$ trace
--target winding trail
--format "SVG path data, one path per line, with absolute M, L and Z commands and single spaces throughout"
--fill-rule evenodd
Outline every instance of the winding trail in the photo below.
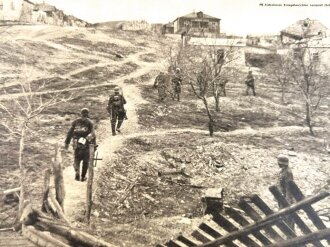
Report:
M 122 88 L 127 102 L 125 106 L 129 119 L 124 122 L 123 127 L 124 135 L 111 136 L 111 130 L 110 121 L 108 120 L 101 121 L 96 132 L 96 134 L 100 139 L 98 151 L 99 155 L 102 159 L 95 168 L 95 176 L 94 180 L 96 182 L 99 171 L 110 162 L 112 155 L 117 149 L 121 147 L 124 140 L 133 136 L 137 133 L 139 129 L 138 118 L 135 106 L 142 103 L 147 103 L 142 97 L 139 89 L 134 85 L 128 84 L 124 84 L 124 79 L 134 78 L 138 77 L 158 68 L 159 64 L 155 63 L 147 63 L 139 60 L 139 55 L 146 53 L 150 53 L 151 49 L 147 51 L 140 52 L 130 57 L 122 62 L 123 63 L 127 62 L 128 60 L 139 64 L 139 68 L 135 71 L 112 81 L 111 85 L 115 84 Z M 82 187 L 82 182 L 76 181 L 74 179 L 74 170 L 71 166 L 64 169 L 64 178 L 66 191 L 65 212 L 69 219 L 74 222 L 80 212 L 84 210 L 86 199 L 86 182 Z M 93 87 L 102 87 L 105 85 L 110 85 L 110 83 L 103 83 Z M 84 88 L 92 88 L 90 87 L 81 87 Z M 94 190 L 95 188 L 95 182 L 94 184 Z

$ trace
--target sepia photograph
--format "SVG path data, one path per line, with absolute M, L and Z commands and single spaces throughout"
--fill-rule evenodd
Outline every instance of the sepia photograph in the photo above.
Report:
M 330 246 L 330 2 L 325 0 L 202 0 L 0 0 L 0 247 L 221 247 L 325 247 Z

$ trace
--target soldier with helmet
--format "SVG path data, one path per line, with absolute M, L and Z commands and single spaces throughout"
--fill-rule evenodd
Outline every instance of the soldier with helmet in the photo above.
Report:
M 96 140 L 93 122 L 89 118 L 89 111 L 86 107 L 81 110 L 81 117 L 73 121 L 71 127 L 68 132 L 65 142 L 65 149 L 68 149 L 70 143 L 72 138 L 72 142 L 74 151 L 74 162 L 75 176 L 75 180 L 80 181 L 78 180 L 85 181 L 86 179 L 86 174 L 88 169 L 89 157 L 89 144 L 95 144 Z M 80 164 L 82 160 L 82 165 L 81 178 L 80 175 Z
M 124 104 L 126 104 L 126 101 L 124 97 L 120 92 L 120 88 L 118 86 L 114 88 L 114 94 L 110 96 L 108 103 L 107 109 L 110 115 L 111 127 L 112 131 L 112 135 L 115 136 L 117 132 L 121 132 L 120 127 L 121 127 L 123 122 L 126 117 L 126 112 L 124 108 Z
M 290 168 L 289 167 L 289 160 L 287 156 L 282 154 L 280 154 L 277 158 L 277 162 L 281 170 L 279 174 L 278 183 L 280 189 L 287 202 L 290 204 L 294 204 L 294 199 L 290 192 L 289 191 L 289 185 L 290 181 L 293 181 L 293 174 Z M 293 230 L 294 230 L 294 223 L 290 218 L 286 217 L 286 222 L 289 227 Z M 285 206 L 280 203 L 279 204 L 279 208 L 283 208 Z
M 173 76 L 171 82 L 172 80 L 173 94 L 173 100 L 177 99 L 177 101 L 180 101 L 181 87 L 182 83 L 181 72 L 180 68 L 176 68 Z
M 246 88 L 246 95 L 249 95 L 249 91 L 252 90 L 253 96 L 256 96 L 255 87 L 255 82 L 251 69 L 248 73 L 248 74 L 245 80 Z

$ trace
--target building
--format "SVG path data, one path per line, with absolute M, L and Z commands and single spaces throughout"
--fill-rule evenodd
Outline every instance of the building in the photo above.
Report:
M 162 32 L 163 34 L 168 33 L 173 34 L 174 32 L 174 23 L 172 22 L 170 22 L 168 23 L 164 25 L 163 24 L 163 28 Z
M 31 22 L 32 20 L 32 11 L 34 7 L 34 3 L 31 2 L 27 0 L 0 0 L 0 21 L 9 21 L 20 22 L 18 21 L 25 22 Z
M 297 21 L 297 22 L 284 29 L 280 32 L 280 35 L 281 41 L 283 45 L 289 45 L 295 43 L 295 42 L 304 38 L 309 38 L 317 36 L 326 36 L 326 35 L 328 28 L 320 22 L 317 20 L 312 20 L 308 18 L 306 19 Z
M 217 37 L 220 33 L 220 21 L 221 19 L 207 15 L 201 11 L 199 12 L 194 12 L 184 16 L 176 18 L 173 23 L 174 27 L 174 33 L 186 33 L 192 36 L 199 36 L 203 35 L 208 36 L 213 36 Z

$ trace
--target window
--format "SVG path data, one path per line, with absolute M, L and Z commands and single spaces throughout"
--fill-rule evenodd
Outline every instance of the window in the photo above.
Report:
M 293 52 L 294 59 L 298 59 L 302 56 L 301 51 L 301 49 L 299 48 L 295 48 L 294 47 Z
M 195 21 L 192 22 L 192 27 L 195 28 L 199 28 L 200 27 L 200 23 Z
M 312 59 L 314 62 L 318 62 L 319 60 L 319 53 L 318 52 L 314 52 L 313 54 L 312 52 Z
M 209 23 L 207 22 L 201 22 L 200 25 L 201 28 L 208 28 L 209 27 Z

